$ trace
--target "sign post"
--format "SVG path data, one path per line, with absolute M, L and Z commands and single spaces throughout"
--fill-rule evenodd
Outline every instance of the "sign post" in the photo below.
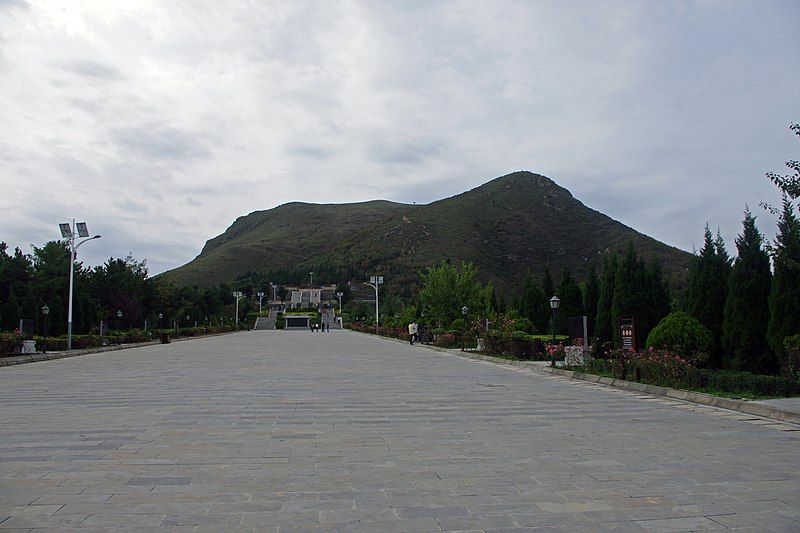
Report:
M 635 323 L 633 318 L 628 318 L 620 319 L 621 349 L 625 352 L 632 353 L 636 351 Z

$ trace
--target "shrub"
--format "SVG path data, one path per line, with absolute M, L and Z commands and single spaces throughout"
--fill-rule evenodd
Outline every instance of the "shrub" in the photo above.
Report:
M 454 334 L 450 333 L 442 333 L 437 335 L 435 340 L 433 344 L 438 347 L 451 348 L 456 346 L 456 339 Z
M 647 348 L 652 348 L 672 351 L 681 354 L 696 363 L 702 363 L 711 351 L 713 346 L 712 335 L 709 329 L 704 326 L 694 318 L 681 311 L 672 313 L 663 319 L 649 334 L 646 344 Z
M 20 330 L 16 329 L 9 332 L 0 332 L 0 356 L 4 356 L 12 354 L 17 347 L 21 346 L 24 337 Z
M 786 337 L 784 343 L 785 350 L 780 359 L 780 365 L 782 374 L 786 377 L 800 382 L 800 334 L 797 335 Z

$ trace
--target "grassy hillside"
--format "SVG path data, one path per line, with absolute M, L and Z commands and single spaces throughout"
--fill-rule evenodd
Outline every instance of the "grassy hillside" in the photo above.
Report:
M 585 206 L 567 191 L 546 177 L 526 172 L 517 172 L 491 181 L 470 191 L 426 205 L 409 205 L 380 201 L 357 204 L 323 205 L 293 203 L 241 217 L 223 234 L 209 241 L 199 256 L 188 264 L 165 274 L 179 283 L 205 284 L 235 279 L 237 273 L 317 263 L 334 265 L 344 271 L 361 273 L 363 277 L 380 270 L 392 285 L 405 286 L 417 282 L 419 269 L 447 259 L 457 262 L 470 260 L 478 265 L 483 279 L 504 290 L 522 280 L 527 272 L 541 274 L 549 263 L 555 275 L 565 262 L 580 280 L 592 266 L 598 266 L 604 252 L 625 247 L 630 240 L 645 257 L 658 257 L 674 284 L 680 285 L 685 278 L 691 258 L 690 254 L 659 242 Z

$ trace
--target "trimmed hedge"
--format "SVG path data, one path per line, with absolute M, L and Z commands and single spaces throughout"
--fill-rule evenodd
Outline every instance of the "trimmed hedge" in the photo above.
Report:
M 484 341 L 484 352 L 488 354 L 503 357 L 513 357 L 520 360 L 551 360 L 545 349 L 546 344 L 552 342 L 552 336 L 544 335 L 532 335 L 520 330 L 514 331 L 508 336 L 496 330 L 490 330 L 486 335 Z M 557 335 L 556 341 L 565 344 L 569 342 L 569 336 Z
M 800 395 L 800 382 L 784 377 L 755 374 L 749 372 L 731 371 L 716 371 L 688 366 L 682 367 L 678 371 L 652 363 L 631 363 L 626 366 L 625 379 L 633 380 L 638 367 L 640 376 L 640 382 L 648 384 L 672 388 L 701 391 L 718 392 L 755 396 L 787 397 Z M 573 369 L 578 371 L 592 374 L 619 377 L 618 361 L 611 359 L 595 359 L 584 365 Z

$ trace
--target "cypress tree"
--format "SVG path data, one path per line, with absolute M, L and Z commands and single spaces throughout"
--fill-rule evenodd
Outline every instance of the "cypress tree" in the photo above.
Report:
M 597 307 L 599 295 L 599 283 L 594 266 L 590 270 L 585 286 L 585 290 L 583 295 L 584 303 L 584 309 L 587 316 L 587 324 L 589 337 L 591 338 L 595 336 L 595 324 L 597 311 Z
M 671 311 L 669 287 L 660 264 L 654 257 L 645 268 L 642 300 L 644 304 L 637 309 L 637 338 L 641 335 L 641 341 L 645 342 L 651 330 L 659 324 Z
M 548 321 L 549 319 L 547 299 L 539 286 L 538 282 L 529 274 L 526 278 L 522 298 L 522 304 L 520 308 L 521 315 L 527 318 L 534 326 L 536 333 L 543 334 L 547 334 Z
M 561 301 L 556 317 L 556 332 L 562 334 L 568 334 L 568 330 L 567 325 L 569 317 L 584 315 L 582 293 L 579 286 L 572 276 L 566 264 L 564 264 L 562 271 L 559 286 L 556 292 Z
M 769 299 L 769 320 L 767 332 L 769 343 L 780 361 L 786 356 L 783 341 L 785 337 L 800 333 L 800 222 L 794 213 L 793 207 L 787 196 L 784 196 L 782 212 L 779 219 L 778 228 L 778 234 L 775 239 L 773 260 L 774 274 Z
M 777 371 L 777 362 L 768 345 L 766 334 L 769 318 L 769 300 L 771 277 L 769 257 L 763 246 L 763 237 L 758 230 L 751 212 L 746 209 L 742 233 L 736 238 L 737 257 L 733 265 L 729 282 L 729 288 L 724 311 L 723 335 L 722 342 L 724 353 L 722 364 L 733 369 L 764 373 L 771 373 Z
M 548 301 L 555 293 L 555 289 L 553 279 L 550 270 L 549 263 L 546 267 L 542 280 L 542 289 Z
M 615 329 L 612 323 L 612 307 L 615 288 L 616 276 L 618 268 L 618 255 L 616 251 L 604 257 L 604 262 L 602 278 L 600 284 L 596 311 L 595 330 L 595 336 L 599 344 L 609 343 L 613 342 Z
M 619 348 L 621 344 L 618 325 L 623 318 L 634 318 L 636 325 L 636 335 L 637 347 L 644 344 L 646 337 L 640 330 L 638 322 L 637 311 L 642 302 L 638 300 L 641 295 L 640 291 L 644 281 L 644 264 L 639 260 L 632 243 L 629 243 L 625 254 L 620 263 L 616 273 L 615 286 L 611 310 L 611 319 L 615 347 Z
M 722 352 L 720 340 L 722 336 L 722 332 L 724 317 L 724 308 L 728 290 L 728 277 L 731 266 L 731 262 L 719 233 L 715 241 L 708 226 L 706 224 L 703 247 L 695 258 L 690 272 L 686 298 L 686 312 L 698 320 L 712 332 L 712 351 L 709 362 L 711 367 L 719 367 Z

